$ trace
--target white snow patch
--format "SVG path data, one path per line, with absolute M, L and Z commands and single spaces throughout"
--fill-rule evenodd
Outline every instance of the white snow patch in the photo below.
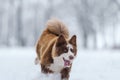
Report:
M 110 50 L 102 51 L 98 51 L 84 50 L 80 50 L 79 49 L 78 54 L 73 64 L 72 70 L 70 76 L 70 80 L 120 80 L 120 51 L 108 51 Z M 7 49 L 1 48 L 0 51 L 0 80 L 60 80 L 60 78 L 59 74 L 53 74 L 55 75 L 49 74 L 51 75 L 45 75 L 40 73 L 40 69 L 39 65 L 35 65 L 34 62 L 34 60 L 36 56 L 35 49 L 31 48 L 17 48 Z

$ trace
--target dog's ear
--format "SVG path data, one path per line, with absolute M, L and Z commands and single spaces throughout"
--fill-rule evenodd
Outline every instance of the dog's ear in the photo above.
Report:
M 75 47 L 76 45 L 76 35 L 73 35 L 69 41 L 69 43 L 74 45 Z
M 58 47 L 62 45 L 67 44 L 67 43 L 63 35 L 60 35 L 57 40 L 56 46 Z

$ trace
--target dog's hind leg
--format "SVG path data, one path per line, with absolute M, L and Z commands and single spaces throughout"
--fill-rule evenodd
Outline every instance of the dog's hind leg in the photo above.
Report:
M 36 66 L 38 63 L 40 63 L 39 59 L 40 58 L 36 57 L 34 62 Z
M 41 50 L 39 43 L 37 43 L 36 48 L 37 58 L 36 56 L 34 63 L 35 61 L 36 66 L 39 62 L 40 64 L 40 48 Z

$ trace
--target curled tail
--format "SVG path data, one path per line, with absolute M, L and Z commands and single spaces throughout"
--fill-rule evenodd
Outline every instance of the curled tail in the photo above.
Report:
M 47 23 L 46 25 L 49 32 L 51 32 L 53 34 L 58 35 L 56 36 L 62 35 L 66 38 L 69 38 L 69 32 L 65 25 L 66 24 L 64 24 L 60 21 L 57 19 L 50 19 Z

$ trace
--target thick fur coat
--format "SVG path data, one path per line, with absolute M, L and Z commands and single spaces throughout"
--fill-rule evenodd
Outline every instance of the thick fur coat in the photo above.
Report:
M 36 48 L 37 56 L 36 61 L 39 61 L 39 63 L 41 66 L 41 72 L 47 74 L 52 73 L 50 74 L 55 73 L 60 73 L 61 75 L 61 80 L 69 80 L 69 75 L 72 65 L 72 63 L 74 59 L 76 56 L 77 52 L 76 35 L 73 35 L 70 39 L 69 34 L 69 32 L 66 26 L 60 21 L 56 19 L 51 19 L 47 22 L 46 27 L 46 29 L 44 30 L 37 43 Z

